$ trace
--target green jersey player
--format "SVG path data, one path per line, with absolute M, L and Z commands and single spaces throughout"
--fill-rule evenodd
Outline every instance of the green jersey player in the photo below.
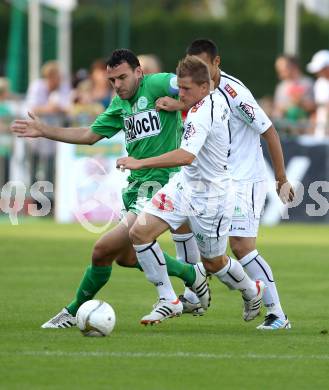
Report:
M 107 110 L 97 118 L 91 127 L 81 128 L 58 128 L 47 125 L 30 113 L 31 120 L 16 120 L 12 126 L 12 131 L 22 137 L 43 137 L 58 141 L 77 144 L 92 144 L 105 137 L 110 138 L 121 130 L 125 132 L 128 155 L 137 158 L 141 158 L 157 156 L 175 149 L 179 146 L 182 132 L 182 126 L 179 114 L 175 113 L 162 112 L 158 113 L 155 109 L 156 100 L 165 95 L 176 96 L 178 92 L 175 75 L 166 73 L 144 76 L 137 58 L 134 53 L 124 48 L 113 52 L 107 64 L 107 71 L 109 80 L 117 95 L 113 100 Z M 92 264 L 87 269 L 78 289 L 74 300 L 57 315 L 43 325 L 44 328 L 67 328 L 76 324 L 75 315 L 80 305 L 94 296 L 110 278 L 113 260 L 123 266 L 140 268 L 137 262 L 136 255 L 129 238 L 129 232 L 146 200 L 163 185 L 168 181 L 170 174 L 175 172 L 177 168 L 166 168 L 164 169 L 150 169 L 133 172 L 128 179 L 128 185 L 123 194 L 123 200 L 127 213 L 124 219 L 113 229 L 102 236 L 95 244 L 92 255 Z M 206 276 L 199 267 L 177 261 L 166 255 L 168 274 L 181 277 L 194 291 L 206 281 Z M 193 240 L 189 240 L 191 234 L 184 226 L 179 232 L 175 232 L 175 238 L 186 245 L 185 241 L 189 241 L 188 245 L 193 245 Z M 203 295 L 204 309 L 209 304 Z M 181 303 L 177 300 L 177 305 L 182 309 Z M 194 252 L 198 255 L 197 248 Z M 207 291 L 206 298 L 210 295 Z
M 158 112 L 155 108 L 155 103 L 158 98 L 168 93 L 172 96 L 177 96 L 176 76 L 169 73 L 161 73 L 145 76 L 141 79 L 136 93 L 129 99 L 122 99 L 119 95 L 115 97 L 107 110 L 99 116 L 91 127 L 93 132 L 103 137 L 111 137 L 123 129 L 125 133 L 126 147 L 128 155 L 136 158 L 156 156 L 176 149 L 180 146 L 182 131 L 182 122 L 181 117 L 176 111 L 169 114 L 165 111 Z M 177 171 L 177 168 L 165 168 L 163 169 L 146 169 L 138 171 L 132 171 L 128 179 L 129 186 L 123 191 L 123 198 L 125 209 L 139 213 L 149 192 L 154 192 L 156 187 L 162 186 L 168 182 L 170 174 Z

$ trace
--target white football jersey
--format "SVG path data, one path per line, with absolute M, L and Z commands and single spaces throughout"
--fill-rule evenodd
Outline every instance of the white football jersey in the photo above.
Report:
M 329 80 L 323 77 L 319 77 L 315 82 L 314 87 L 315 100 L 316 104 L 320 105 L 324 105 L 329 103 Z
M 196 157 L 192 164 L 187 166 L 183 166 L 181 170 L 182 179 L 186 183 L 193 194 L 198 194 L 198 196 L 212 196 L 212 194 L 218 195 L 222 187 L 221 183 L 230 178 L 228 171 L 228 159 L 230 144 L 228 121 L 230 114 L 229 108 L 223 96 L 213 93 L 203 99 L 190 109 L 184 124 L 184 133 L 182 139 L 181 148 L 195 155 Z
M 229 123 L 231 148 L 228 164 L 231 175 L 234 180 L 258 181 L 266 179 L 266 169 L 260 139 L 260 134 L 264 133 L 272 125 L 271 121 L 256 101 L 252 94 L 242 82 L 222 71 L 219 87 L 215 89 L 216 93 L 224 97 L 230 108 L 231 113 Z

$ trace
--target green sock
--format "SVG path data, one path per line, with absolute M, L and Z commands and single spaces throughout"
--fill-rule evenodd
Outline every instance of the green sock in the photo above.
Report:
M 164 256 L 166 261 L 167 267 L 167 271 L 169 276 L 174 276 L 178 277 L 183 280 L 188 287 L 192 286 L 192 285 L 195 281 L 196 277 L 196 273 L 194 268 L 193 265 L 185 263 L 179 261 L 175 258 L 164 252 Z
M 83 303 L 93 298 L 96 294 L 106 283 L 109 279 L 112 271 L 112 266 L 96 266 L 92 265 L 88 266 L 78 289 L 76 293 L 76 297 L 70 304 L 66 306 L 67 310 L 74 316 L 75 316 L 78 309 Z

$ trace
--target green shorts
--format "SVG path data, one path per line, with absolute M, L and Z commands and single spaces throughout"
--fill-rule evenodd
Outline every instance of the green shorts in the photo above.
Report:
M 130 183 L 127 187 L 122 190 L 122 198 L 124 206 L 123 213 L 129 211 L 138 215 L 143 209 L 145 205 L 153 196 L 158 190 L 162 188 L 165 183 L 162 184 L 158 182 L 152 182 L 138 183 Z

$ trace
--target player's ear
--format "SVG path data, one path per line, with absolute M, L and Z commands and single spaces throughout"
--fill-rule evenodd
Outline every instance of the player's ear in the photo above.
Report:
M 203 92 L 208 93 L 210 84 L 208 83 L 210 82 L 206 82 L 202 83 L 202 88 Z
M 221 63 L 221 59 L 220 56 L 216 56 L 214 60 L 215 65 L 219 67 Z
M 141 78 L 143 76 L 143 72 L 141 66 L 137 66 L 139 67 L 136 67 L 135 72 L 138 78 Z

